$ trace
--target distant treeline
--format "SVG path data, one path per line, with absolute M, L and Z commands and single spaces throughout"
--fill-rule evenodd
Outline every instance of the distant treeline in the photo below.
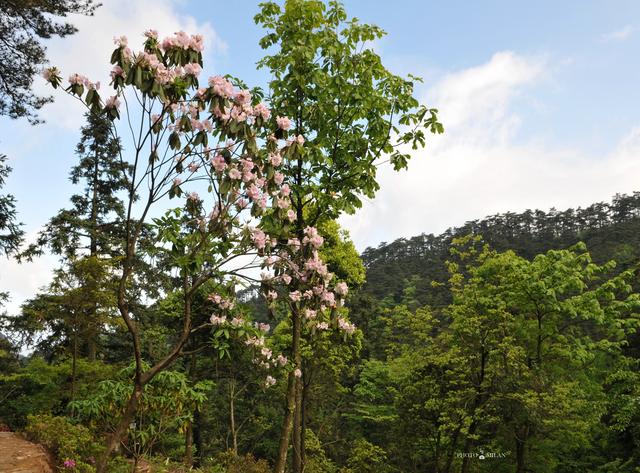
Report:
M 448 290 L 443 286 L 434 285 L 433 281 L 445 283 L 448 276 L 444 263 L 449 256 L 449 249 L 453 238 L 471 234 L 480 235 L 493 248 L 500 251 L 511 250 L 528 259 L 548 250 L 567 248 L 580 241 L 585 242 L 595 262 L 602 263 L 612 259 L 616 261 L 618 270 L 626 269 L 639 260 L 640 254 L 640 192 L 635 192 L 631 195 L 616 194 L 611 203 L 599 202 L 587 207 L 560 211 L 553 208 L 547 212 L 540 210 L 527 210 L 521 213 L 507 212 L 468 222 L 459 227 L 451 228 L 439 235 L 423 234 L 410 238 L 400 238 L 391 243 L 383 242 L 375 248 L 367 248 L 361 255 L 367 270 L 367 282 L 362 291 L 379 299 L 389 298 L 394 302 L 400 302 L 408 283 L 415 287 L 415 298 L 422 304 L 441 306 L 449 303 Z

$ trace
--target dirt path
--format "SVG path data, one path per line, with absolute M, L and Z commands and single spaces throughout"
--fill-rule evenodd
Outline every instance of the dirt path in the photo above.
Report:
M 53 473 L 53 469 L 50 466 L 47 455 L 41 447 L 25 440 L 15 433 L 9 432 L 0 432 L 0 473 Z

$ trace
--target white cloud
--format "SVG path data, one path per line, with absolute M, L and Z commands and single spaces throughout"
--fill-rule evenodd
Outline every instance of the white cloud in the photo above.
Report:
M 45 255 L 30 262 L 19 263 L 14 259 L 5 259 L 0 262 L 2 269 L 0 273 L 0 292 L 8 292 L 10 297 L 9 301 L 0 308 L 0 312 L 5 310 L 10 314 L 17 314 L 21 304 L 26 300 L 33 297 L 37 293 L 39 289 L 47 285 L 51 280 L 53 271 L 57 264 L 57 258 L 51 255 Z M 34 241 L 37 235 L 37 231 L 33 231 L 28 233 L 25 238 L 28 243 Z
M 141 48 L 143 40 L 142 32 L 151 28 L 158 30 L 161 37 L 183 30 L 191 34 L 199 33 L 203 35 L 205 40 L 205 64 L 210 66 L 212 53 L 225 53 L 227 46 L 208 22 L 201 23 L 193 17 L 179 13 L 174 7 L 175 2 L 168 0 L 110 0 L 97 9 L 95 15 L 91 17 L 76 15 L 70 16 L 70 21 L 78 28 L 78 32 L 70 37 L 53 39 L 47 43 L 47 53 L 50 63 L 61 70 L 65 84 L 68 76 L 72 73 L 77 72 L 85 75 L 94 81 L 100 81 L 102 95 L 109 96 L 109 88 L 110 55 L 114 48 L 113 37 L 124 35 L 129 38 L 129 43 L 134 51 Z M 54 95 L 55 103 L 46 106 L 40 114 L 51 124 L 75 131 L 84 123 L 82 115 L 84 108 L 77 101 L 56 90 Z M 52 90 L 40 79 L 36 86 L 36 92 L 50 95 Z
M 359 250 L 401 237 L 409 237 L 425 232 L 438 233 L 469 220 L 500 212 L 539 208 L 584 206 L 597 201 L 608 200 L 617 192 L 631 192 L 637 188 L 637 177 L 640 173 L 640 127 L 630 131 L 627 137 L 605 157 L 597 160 L 576 149 L 551 147 L 538 138 L 523 142 L 514 138 L 522 117 L 513 111 L 514 99 L 522 96 L 528 99 L 527 88 L 544 80 L 549 67 L 544 59 L 523 57 L 509 52 L 496 53 L 486 64 L 445 76 L 430 92 L 428 102 L 440 109 L 446 134 L 430 138 L 426 149 L 415 153 L 409 164 L 409 170 L 397 173 L 386 167 L 379 172 L 381 190 L 373 201 L 368 202 L 353 216 L 343 217 L 342 224 L 350 231 Z
M 613 41 L 623 41 L 627 39 L 634 33 L 635 29 L 632 25 L 627 25 L 617 30 L 606 33 L 601 36 L 602 41 L 608 42 Z

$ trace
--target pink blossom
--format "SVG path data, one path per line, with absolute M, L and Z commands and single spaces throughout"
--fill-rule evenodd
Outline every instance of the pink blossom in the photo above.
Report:
M 267 387 L 272 386 L 275 384 L 276 384 L 276 380 L 270 375 L 269 374 L 266 378 L 265 383 Z
M 261 349 L 261 355 L 264 357 L 268 359 L 271 359 L 272 355 L 272 351 L 269 348 L 265 347 Z
M 254 184 L 252 184 L 247 190 L 247 194 L 250 199 L 255 201 L 259 199 L 261 195 L 260 189 Z
M 204 48 L 204 40 L 202 35 L 197 34 L 191 36 L 191 39 L 189 44 L 189 48 L 197 52 L 202 52 Z
M 335 306 L 336 302 L 335 301 L 335 296 L 333 292 L 332 292 L 327 291 L 322 294 L 322 301 L 326 303 L 327 305 L 331 307 Z
M 288 285 L 292 281 L 292 277 L 291 276 L 287 274 L 283 274 L 281 277 L 281 279 L 284 283 L 284 284 Z
M 291 238 L 289 239 L 288 240 L 287 245 L 293 248 L 298 248 L 300 247 L 300 243 L 299 239 L 295 238 Z
M 266 333 L 267 332 L 270 330 L 270 325 L 266 323 L 259 323 L 258 325 L 257 323 L 257 328 L 261 331 Z
M 288 209 L 290 206 L 290 201 L 287 199 L 277 199 L 277 207 L 281 209 Z
M 217 304 L 220 304 L 222 300 L 222 298 L 220 295 L 213 293 L 208 295 L 208 300 L 209 300 Z
M 215 170 L 215 171 L 220 172 L 224 171 L 224 170 L 227 166 L 225 160 L 222 156 L 218 154 L 213 158 L 210 161 Z
M 114 44 L 115 44 L 120 48 L 127 47 L 128 43 L 128 38 L 124 35 L 123 35 L 119 37 L 114 37 L 113 40 Z
M 251 100 L 251 93 L 247 90 L 241 90 L 236 93 L 234 97 L 235 101 L 239 104 L 246 104 L 250 102 Z
M 158 31 L 154 29 L 149 29 L 144 32 L 144 36 L 150 39 L 154 39 L 157 40 L 158 38 Z
M 277 185 L 281 185 L 283 183 L 284 179 L 284 174 L 283 174 L 279 172 L 275 172 L 273 177 L 274 181 Z
M 202 69 L 202 67 L 197 63 L 189 63 L 184 66 L 184 71 L 186 75 L 191 75 L 196 77 L 201 73 Z
M 271 115 L 271 112 L 267 106 L 262 102 L 261 102 L 254 107 L 254 115 L 256 116 L 260 116 L 265 120 L 269 119 Z
M 278 153 L 273 153 L 269 155 L 269 161 L 272 165 L 276 167 L 281 165 L 282 161 L 282 156 Z
M 242 176 L 241 172 L 237 169 L 234 167 L 230 168 L 230 169 L 228 174 L 230 179 L 235 180 L 237 180 L 241 178 Z
M 110 73 L 110 76 L 112 80 L 116 78 L 117 77 L 123 77 L 125 76 L 124 71 L 119 65 L 115 65 Z
M 223 77 L 219 76 L 211 76 L 208 82 L 210 87 L 212 87 L 214 94 L 223 97 L 227 98 L 232 96 L 234 92 L 232 83 Z
M 251 237 L 254 244 L 257 249 L 264 249 L 266 245 L 266 235 L 262 230 L 258 229 L 254 229 L 251 233 Z
M 178 178 L 175 178 L 173 181 L 174 186 L 178 186 L 182 183 L 182 179 Z
M 284 366 L 286 365 L 288 360 L 287 357 L 281 354 L 280 353 L 276 359 L 277 364 L 281 365 L 279 366 Z
M 276 120 L 277 125 L 280 129 L 284 130 L 288 130 L 291 126 L 291 123 L 288 117 L 277 117 Z
M 297 218 L 297 216 L 294 210 L 290 209 L 287 212 L 287 219 L 291 222 L 295 221 Z
M 300 145 L 303 145 L 305 141 L 304 137 L 302 135 L 298 135 L 296 138 L 296 142 Z
M 301 378 L 302 374 L 301 370 L 298 368 L 297 367 L 294 371 L 294 376 L 297 378 Z
M 339 282 L 339 283 L 335 285 L 335 292 L 340 295 L 343 296 L 347 295 L 348 291 L 348 287 L 346 283 L 344 282 Z
M 273 301 L 275 301 L 276 300 L 278 296 L 277 292 L 273 291 L 268 291 L 266 296 L 268 300 Z
M 289 297 L 292 301 L 297 302 L 301 300 L 302 296 L 300 292 L 301 291 L 295 290 L 297 291 L 292 291 L 289 295 Z
M 70 75 L 68 80 L 71 85 L 82 84 L 84 84 L 87 80 L 88 79 L 84 76 L 76 73 Z
M 345 332 L 349 334 L 353 334 L 354 333 L 356 328 L 354 324 L 349 323 L 349 322 L 342 318 L 338 318 L 338 327 Z
M 244 324 L 244 319 L 240 317 L 234 317 L 230 322 L 232 326 L 237 327 L 238 327 Z
M 309 309 L 305 309 L 305 311 L 304 315 L 306 319 L 311 320 L 315 319 L 317 315 L 317 313 L 315 310 Z
M 283 196 L 289 196 L 290 194 L 290 188 L 288 184 L 284 184 L 281 188 L 280 191 Z
M 187 199 L 193 201 L 200 201 L 199 196 L 197 192 L 192 192 L 188 194 Z
M 190 162 L 188 166 L 188 170 L 191 172 L 196 172 L 199 168 L 199 167 L 198 163 L 194 162 Z
M 210 323 L 215 326 L 221 325 L 225 323 L 226 322 L 226 318 L 223 316 L 218 316 L 214 314 L 212 314 L 210 318 Z
M 106 100 L 105 105 L 106 108 L 113 108 L 118 109 L 120 105 L 120 102 L 117 96 L 111 96 Z
M 326 330 L 330 327 L 329 326 L 327 322 L 321 322 L 317 324 L 317 328 L 320 330 Z
M 63 466 L 66 468 L 71 468 L 69 469 L 75 468 L 76 464 L 75 460 L 71 459 L 68 459 L 64 461 Z

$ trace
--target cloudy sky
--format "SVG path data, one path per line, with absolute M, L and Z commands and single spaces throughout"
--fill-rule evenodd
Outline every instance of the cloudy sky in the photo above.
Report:
M 640 170 L 640 3 L 634 0 L 514 2 L 510 1 L 350 0 L 345 2 L 350 14 L 383 27 L 389 35 L 374 45 L 388 68 L 400 74 L 413 73 L 426 79 L 417 92 L 424 103 L 440 109 L 446 133 L 430 140 L 426 149 L 415 153 L 408 171 L 397 173 L 385 168 L 380 170 L 381 192 L 357 214 L 341 219 L 359 249 L 425 232 L 437 233 L 470 220 L 498 212 L 583 206 L 611 198 L 615 193 L 639 190 Z M 181 30 L 206 36 L 205 74 L 229 73 L 242 78 L 250 85 L 265 85 L 268 76 L 254 67 L 262 52 L 257 43 L 262 33 L 252 22 L 259 2 L 211 0 L 102 0 L 103 5 L 92 18 L 74 17 L 79 34 L 47 43 L 49 60 L 66 74 L 77 71 L 108 84 L 108 60 L 114 35 L 126 34 L 133 44 L 145 29 L 156 28 L 164 35 Z M 67 180 L 82 122 L 82 109 L 59 93 L 55 103 L 42 110 L 47 123 L 34 128 L 25 122 L 0 118 L 0 152 L 8 155 L 14 171 L 5 190 L 16 195 L 21 219 L 30 238 L 59 209 L 65 206 L 74 189 Z M 0 289 L 12 293 L 11 311 L 47 282 L 54 259 L 46 256 L 35 263 L 19 265 L 12 261 L 0 261 Z M 39 81 L 35 90 L 46 91 Z

